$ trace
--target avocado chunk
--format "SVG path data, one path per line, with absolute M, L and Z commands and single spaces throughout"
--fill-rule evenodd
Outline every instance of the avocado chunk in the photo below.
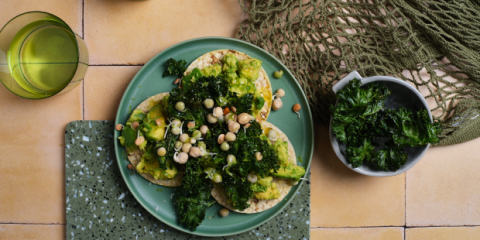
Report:
M 284 166 L 286 166 L 290 164 L 289 160 L 288 149 L 288 143 L 287 141 L 283 141 L 279 139 L 276 142 L 275 140 L 274 148 L 275 152 L 276 152 L 281 165 Z
M 254 192 L 255 198 L 260 199 L 266 200 L 275 199 L 279 198 L 281 194 L 280 193 L 277 187 L 277 185 L 276 183 L 272 183 L 267 189 L 265 192 Z
M 155 141 L 159 141 L 164 139 L 165 129 L 165 115 L 163 111 L 162 107 L 159 103 L 159 105 L 155 105 L 148 113 L 146 117 L 147 121 L 145 122 L 144 122 L 142 130 L 145 132 L 145 137 L 151 140 Z M 160 124 L 159 126 L 156 122 L 158 118 L 160 120 Z
M 262 62 L 261 60 L 253 58 L 249 58 L 251 59 L 246 59 L 238 61 L 239 75 L 251 81 L 256 81 L 258 77 Z
M 248 83 L 243 83 L 231 84 L 229 88 L 230 91 L 232 92 L 236 92 L 238 97 L 240 97 L 248 93 L 253 94 L 255 94 L 256 90 L 255 84 L 254 83 L 250 83 L 246 82 Z
M 134 130 L 129 126 L 125 126 L 121 133 L 121 135 L 118 139 L 120 140 L 121 145 L 125 147 L 127 151 L 127 152 L 131 152 L 135 151 L 138 147 L 135 145 L 135 141 L 137 137 L 137 134 L 135 130 Z
M 127 121 L 127 125 L 132 124 L 130 123 L 136 122 L 141 123 L 143 120 L 145 116 L 145 112 L 144 114 L 143 111 L 139 109 L 134 109 L 131 115 Z
M 258 181 L 251 185 L 251 187 L 253 192 L 264 192 L 268 190 L 268 187 L 270 187 L 272 183 L 273 178 L 271 177 L 260 178 L 257 174 Z
M 305 173 L 305 169 L 303 167 L 299 166 L 295 166 L 292 164 L 291 164 L 287 166 L 283 166 L 275 173 L 276 172 L 272 172 L 272 175 L 279 178 L 283 178 L 294 179 L 295 181 L 299 181 L 301 177 L 303 177 Z
M 141 160 L 136 167 L 137 172 L 142 173 L 150 174 L 156 179 L 170 179 L 175 177 L 178 173 L 178 171 L 170 159 L 166 163 L 166 168 L 164 169 L 159 168 L 159 162 L 156 158 L 153 148 L 151 148 L 143 153 Z
M 219 63 L 206 67 L 202 70 L 201 71 L 203 75 L 208 77 L 209 76 L 213 76 L 215 77 L 222 73 L 222 68 Z
M 224 73 L 226 80 L 228 80 L 230 84 L 231 84 L 237 80 L 238 76 L 236 72 L 231 70 L 232 69 L 228 69 L 228 70 L 224 72 Z
M 225 54 L 224 58 L 223 59 L 223 63 L 224 63 L 223 67 L 223 71 L 226 72 L 230 71 L 235 73 L 238 69 L 237 64 L 238 61 L 235 55 L 235 54 L 228 52 L 230 53 Z

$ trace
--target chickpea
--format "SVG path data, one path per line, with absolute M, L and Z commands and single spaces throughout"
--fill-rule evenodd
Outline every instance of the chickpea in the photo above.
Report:
M 171 134 L 178 135 L 179 135 L 181 131 L 182 130 L 178 127 L 173 127 L 171 131 L 173 133 Z
M 229 214 L 229 210 L 227 208 L 223 208 L 219 210 L 219 215 L 222 217 L 227 217 Z
M 195 138 L 191 138 L 190 142 L 191 144 L 195 144 L 196 143 L 196 139 Z
M 200 131 L 199 130 L 195 130 L 192 134 L 192 138 L 197 139 L 201 138 L 202 135 Z
M 221 107 L 217 107 L 214 109 L 213 116 L 217 118 L 224 116 L 223 115 L 223 109 Z
M 207 109 L 211 109 L 214 105 L 214 101 L 211 99 L 205 99 L 204 101 L 204 105 Z
M 277 132 L 272 129 L 268 132 L 268 138 L 272 140 L 276 140 L 277 138 Z
M 157 126 L 161 126 L 161 125 L 165 124 L 165 120 L 161 118 L 157 118 L 155 121 L 155 122 Z
M 216 173 L 214 175 L 213 173 L 212 180 L 213 182 L 218 183 L 222 182 L 222 176 L 220 174 Z
M 205 142 L 201 141 L 199 141 L 198 145 L 197 143 L 198 148 L 205 150 L 206 149 L 206 145 Z
M 283 70 L 278 70 L 280 71 L 275 71 L 274 73 L 274 77 L 278 79 L 282 77 L 283 75 Z
M 249 173 L 247 176 L 247 180 L 252 183 L 253 183 L 257 182 L 258 178 L 256 174 L 252 173 Z
M 237 119 L 237 118 L 236 114 L 230 112 L 229 114 L 228 112 L 225 116 L 225 121 L 228 123 L 232 121 L 236 121 Z
M 190 121 L 187 125 L 187 128 L 190 129 L 195 127 L 195 123 L 193 120 L 191 123 Z
M 240 124 L 238 122 L 232 121 L 228 123 L 228 126 L 229 132 L 236 133 L 237 133 L 240 128 Z
M 276 96 L 281 98 L 282 97 L 286 96 L 285 95 L 285 91 L 282 89 L 278 89 L 276 93 Z
M 236 163 L 236 158 L 235 156 L 230 154 L 230 155 L 227 156 L 227 163 L 230 165 Z
M 283 103 L 281 99 L 282 98 L 276 98 L 273 102 L 272 107 L 274 110 L 278 110 L 282 108 L 283 107 Z
M 209 129 L 208 130 L 208 126 L 204 125 L 200 127 L 200 130 L 201 134 L 206 135 Z
M 130 171 L 131 170 L 133 169 L 133 165 L 132 164 L 128 164 L 127 167 Z
M 176 103 L 175 106 L 176 110 L 181 111 L 179 112 L 184 112 L 185 110 L 185 104 L 182 102 L 180 101 Z
M 179 163 L 181 164 L 185 164 L 188 160 L 188 154 L 184 152 L 179 153 L 178 155 L 174 156 L 174 161 Z
M 217 139 L 217 143 L 220 144 L 222 144 L 225 140 L 225 135 L 224 134 L 220 134 Z
M 138 146 L 140 146 L 145 140 L 146 139 L 142 136 L 141 136 L 135 140 L 135 144 Z
M 181 125 L 181 122 L 178 120 L 177 119 L 173 120 L 171 124 L 172 124 L 172 127 L 175 127 L 173 128 L 178 127 Z
M 302 109 L 301 108 L 300 104 L 297 103 L 296 105 L 295 103 L 292 109 L 294 112 L 298 114 L 298 118 L 300 118 L 300 113 L 298 112 Z
M 157 151 L 157 155 L 162 157 L 163 156 L 167 155 L 166 154 L 166 149 L 163 147 L 159 148 Z
M 238 115 L 238 123 L 242 124 L 243 125 L 249 123 L 252 119 L 253 121 L 253 117 L 247 113 L 240 113 L 242 114 Z
M 202 150 L 198 147 L 191 147 L 189 154 L 190 156 L 195 158 L 203 155 L 202 152 Z
M 116 130 L 119 131 L 123 129 L 123 125 L 121 124 L 117 124 L 115 127 Z
M 182 147 L 182 151 L 186 153 L 190 153 L 189 152 L 192 146 L 192 144 L 187 142 L 188 143 L 184 143 Z
M 257 161 L 261 161 L 263 158 L 263 154 L 260 152 L 256 152 L 255 155 L 255 157 Z
M 228 132 L 225 136 L 225 140 L 229 142 L 232 142 L 236 140 L 236 135 L 233 133 L 232 132 Z
M 189 138 L 188 134 L 185 133 L 183 134 L 179 137 L 179 140 L 183 143 L 184 143 L 188 142 Z
M 176 151 L 180 150 L 182 148 L 183 144 L 181 141 L 177 141 L 174 146 Z
M 133 129 L 137 129 L 139 125 L 139 123 L 135 121 L 136 122 L 133 122 L 131 126 L 132 126 Z
M 214 117 L 212 113 L 208 113 L 210 114 L 207 114 L 207 120 L 208 122 L 213 124 L 217 122 L 219 120 L 215 117 Z
M 227 142 L 223 142 L 220 147 L 221 150 L 224 151 L 228 151 L 229 149 L 229 144 Z

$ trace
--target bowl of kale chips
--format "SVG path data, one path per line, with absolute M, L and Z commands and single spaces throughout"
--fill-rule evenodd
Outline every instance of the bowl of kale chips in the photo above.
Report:
M 343 78 L 332 87 L 336 95 L 337 100 L 335 105 L 331 107 L 330 138 L 333 149 L 338 157 L 347 167 L 361 174 L 380 177 L 391 176 L 403 173 L 415 165 L 423 156 L 431 144 L 439 141 L 438 136 L 441 130 L 440 123 L 432 121 L 432 116 L 424 97 L 412 86 L 403 80 L 386 76 L 377 76 L 362 78 L 358 72 L 354 71 Z

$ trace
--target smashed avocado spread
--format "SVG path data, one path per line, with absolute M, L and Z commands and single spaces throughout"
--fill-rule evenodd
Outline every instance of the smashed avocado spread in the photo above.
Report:
M 151 175 L 156 179 L 172 179 L 181 172 L 183 176 L 180 186 L 176 190 L 173 201 L 177 209 L 178 219 L 183 226 L 194 230 L 201 224 L 208 208 L 215 203 L 210 194 L 215 184 L 220 184 L 224 190 L 229 204 L 239 211 L 250 207 L 248 201 L 253 198 L 264 200 L 276 199 L 280 197 L 280 191 L 273 177 L 289 178 L 297 182 L 301 176 L 302 167 L 298 167 L 288 162 L 288 142 L 280 140 L 274 141 L 267 138 L 260 124 L 252 115 L 263 106 L 265 100 L 257 92 L 253 82 L 258 76 L 262 61 L 255 59 L 247 59 L 238 61 L 234 54 L 225 54 L 223 65 L 213 64 L 201 70 L 197 68 L 183 78 L 181 87 L 175 88 L 156 105 L 145 112 L 139 109 L 133 111 L 123 129 L 119 140 L 129 153 L 136 151 L 142 151 L 141 159 L 135 168 L 137 172 Z

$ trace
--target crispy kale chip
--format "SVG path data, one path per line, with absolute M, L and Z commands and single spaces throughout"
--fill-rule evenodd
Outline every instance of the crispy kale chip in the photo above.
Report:
M 171 75 L 175 75 L 181 78 L 186 69 L 186 62 L 185 60 L 181 60 L 177 61 L 175 59 L 171 58 L 166 61 L 167 67 L 162 76 L 163 77 L 165 77 Z
M 186 164 L 186 172 L 184 178 L 182 179 L 181 186 L 176 191 L 173 199 L 174 203 L 177 207 L 178 214 L 180 223 L 185 227 L 194 231 L 201 223 L 204 220 L 207 209 L 211 207 L 215 202 L 211 200 L 211 192 L 213 185 L 208 181 L 204 181 L 206 175 L 203 171 L 201 166 L 196 159 L 191 159 Z
M 250 182 L 244 177 L 239 177 L 235 175 L 231 176 L 226 174 L 222 182 L 223 187 L 229 203 L 236 209 L 241 211 L 251 206 L 246 202 L 253 197 L 253 191 Z
M 439 122 L 431 123 L 427 110 L 422 110 L 415 112 L 403 107 L 396 109 L 385 109 L 385 101 L 391 93 L 387 87 L 377 84 L 369 84 L 360 88 L 360 80 L 354 79 L 345 87 L 337 93 L 338 102 L 336 106 L 332 108 L 333 121 L 332 122 L 332 130 L 336 137 L 347 146 L 345 153 L 348 160 L 354 168 L 361 166 L 365 160 L 370 162 L 376 167 L 385 171 L 395 171 L 405 164 L 408 158 L 407 154 L 403 148 L 421 146 L 430 143 L 435 143 L 439 141 L 437 136 L 441 130 Z M 380 149 L 378 144 L 382 139 L 385 145 Z

